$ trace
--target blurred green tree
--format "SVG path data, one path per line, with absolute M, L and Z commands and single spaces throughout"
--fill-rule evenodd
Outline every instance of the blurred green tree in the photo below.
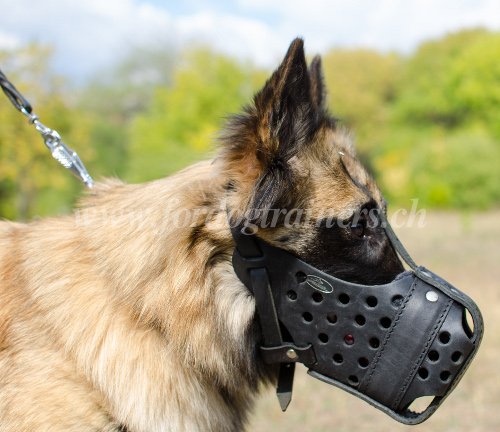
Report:
M 488 105 L 487 110 L 491 109 L 491 101 L 496 99 L 496 109 L 498 109 L 498 87 L 500 68 L 496 59 L 500 50 L 500 35 L 491 33 L 481 28 L 453 33 L 439 39 L 423 43 L 416 52 L 406 63 L 399 84 L 399 96 L 396 108 L 396 118 L 417 126 L 438 125 L 448 128 L 460 126 L 484 113 L 484 109 L 480 112 L 478 108 L 485 108 L 484 103 Z
M 157 87 L 167 87 L 171 85 L 173 72 L 178 54 L 172 46 L 155 44 L 151 46 L 138 46 L 130 48 L 122 59 L 118 60 L 115 66 L 97 73 L 81 90 L 78 101 L 78 106 L 92 117 L 91 138 L 97 156 L 89 167 L 97 178 L 103 176 L 123 176 L 126 172 L 130 139 L 130 125 L 137 115 L 146 111 L 151 105 L 154 92 Z
M 401 204 L 408 203 L 408 198 L 419 197 L 422 205 L 434 207 L 471 208 L 485 208 L 499 205 L 500 161 L 500 68 L 497 58 L 500 51 L 500 34 L 480 29 L 473 29 L 450 34 L 440 39 L 424 43 L 406 62 L 397 83 L 396 97 L 392 105 L 390 121 L 385 127 L 384 141 L 377 149 L 375 156 L 375 166 L 389 197 Z
M 164 176 L 206 156 L 213 148 L 216 135 L 224 123 L 224 118 L 230 114 L 239 111 L 242 105 L 249 102 L 254 91 L 264 81 L 265 75 L 250 64 L 243 64 L 226 56 L 216 53 L 206 48 L 198 48 L 186 51 L 174 71 L 172 87 L 161 86 L 156 89 L 151 105 L 146 112 L 137 116 L 132 125 L 128 178 L 134 181 L 148 180 Z
M 419 197 L 431 207 L 450 207 L 462 209 L 469 208 L 483 209 L 500 202 L 500 145 L 483 128 L 475 128 L 467 130 L 462 129 L 456 132 L 438 135 L 414 147 L 411 153 L 409 171 L 411 176 L 414 180 L 409 188 L 410 196 Z
M 409 206 L 412 198 L 418 198 L 421 206 L 435 208 L 484 209 L 496 206 L 500 203 L 500 146 L 498 141 L 483 128 L 478 126 L 451 131 L 441 128 L 429 128 L 419 131 L 407 128 L 394 129 L 389 137 L 392 141 L 375 157 L 375 166 L 379 175 L 381 184 L 391 202 L 404 206 Z
M 463 125 L 481 125 L 500 140 L 500 63 L 498 59 L 500 52 L 500 33 L 486 33 L 470 41 L 452 61 L 446 78 L 444 90 L 450 104 L 449 112 L 454 112 L 456 117 L 460 119 Z
M 326 83 L 328 90 L 328 102 L 333 114 L 355 131 L 357 144 L 360 151 L 369 153 L 383 138 L 384 125 L 389 121 L 390 109 L 397 95 L 397 85 L 402 66 L 402 59 L 394 53 L 382 54 L 376 51 L 365 49 L 333 49 L 323 56 Z

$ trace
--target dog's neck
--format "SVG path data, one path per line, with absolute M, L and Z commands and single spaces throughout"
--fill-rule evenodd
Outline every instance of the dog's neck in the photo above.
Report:
M 50 296 L 64 299 L 56 310 L 52 304 L 40 305 L 50 311 L 45 323 L 97 388 L 106 388 L 106 399 L 131 408 L 122 415 L 152 419 L 162 417 L 161 413 L 145 414 L 137 411 L 137 404 L 163 409 L 164 403 L 187 404 L 180 412 L 190 412 L 189 404 L 208 406 L 203 411 L 227 412 L 227 417 L 218 419 L 221 423 L 192 426 L 192 430 L 229 430 L 223 423 L 241 424 L 261 382 L 269 380 L 270 372 L 264 369 L 256 357 L 257 337 L 254 300 L 234 273 L 231 262 L 233 243 L 225 212 L 226 179 L 215 163 L 204 161 L 168 178 L 140 185 L 128 185 L 115 181 L 98 184 L 84 200 L 75 215 L 57 219 L 57 225 L 47 219 L 36 223 L 43 250 L 59 249 L 61 253 L 57 263 L 47 264 L 49 256 L 40 261 L 36 289 L 50 292 Z M 73 323 L 89 319 L 99 331 L 85 332 Z M 63 266 L 64 261 L 78 263 L 78 275 Z M 149 402 L 131 397 L 148 393 Z M 183 382 L 194 390 L 187 392 L 177 386 Z M 129 346 L 129 352 L 116 350 L 116 346 Z M 114 368 L 121 370 L 121 374 L 113 373 Z M 156 430 L 152 423 L 148 430 Z
M 216 162 L 209 161 L 197 164 L 171 177 L 142 185 L 127 185 L 116 183 L 99 184 L 85 201 L 77 219 L 96 254 L 95 264 L 99 273 L 110 282 L 109 286 L 122 303 L 128 306 L 140 324 L 156 328 L 182 358 L 183 362 L 201 368 L 208 374 L 216 374 L 230 365 L 237 366 L 236 373 L 253 381 L 255 377 L 254 341 L 251 329 L 254 318 L 254 300 L 235 275 L 230 262 L 234 246 L 227 220 L 225 197 L 228 180 Z M 220 334 L 207 334 L 207 328 L 214 328 L 214 321 Z M 230 387 L 241 385 L 237 381 L 223 384 Z M 241 352 L 242 340 L 247 344 L 247 350 Z

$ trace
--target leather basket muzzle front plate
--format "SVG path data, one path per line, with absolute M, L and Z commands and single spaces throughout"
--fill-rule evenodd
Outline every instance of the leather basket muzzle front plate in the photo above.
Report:
M 410 424 L 420 423 L 430 416 L 458 382 L 477 349 L 482 333 L 482 320 L 475 304 L 463 294 L 429 271 L 421 268 L 416 272 L 405 272 L 389 284 L 374 286 L 354 284 L 336 278 L 322 272 L 283 250 L 272 246 L 252 236 L 256 246 L 251 256 L 244 256 L 237 248 L 233 256 L 233 265 L 238 277 L 253 291 L 255 287 L 252 281 L 252 270 L 265 268 L 278 320 L 282 329 L 283 340 L 299 348 L 311 346 L 314 355 L 306 360 L 298 359 L 308 366 L 310 375 L 355 394 L 403 423 Z M 421 413 L 414 413 L 407 408 L 421 396 L 434 396 L 433 402 Z M 471 330 L 465 316 L 467 308 L 472 314 L 475 330 Z

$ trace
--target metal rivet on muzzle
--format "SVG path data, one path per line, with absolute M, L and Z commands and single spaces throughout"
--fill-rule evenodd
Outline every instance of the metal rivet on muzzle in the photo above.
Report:
M 294 349 L 288 349 L 286 353 L 287 357 L 293 360 L 297 359 L 299 357 Z
M 431 302 L 436 302 L 438 299 L 438 294 L 434 291 L 428 291 L 426 294 L 426 299 Z
M 348 334 L 344 336 L 344 342 L 348 345 L 353 345 L 354 343 L 354 339 L 353 335 L 349 334 Z

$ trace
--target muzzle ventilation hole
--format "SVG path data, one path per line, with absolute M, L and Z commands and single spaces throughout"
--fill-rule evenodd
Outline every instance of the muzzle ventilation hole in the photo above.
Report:
M 300 271 L 296 273 L 296 278 L 298 283 L 302 283 L 306 281 L 307 277 L 305 273 L 301 271 Z
M 343 293 L 341 293 L 338 297 L 339 302 L 344 305 L 347 305 L 349 303 L 350 299 L 350 298 L 347 294 Z
M 441 381 L 446 382 L 448 382 L 450 378 L 451 374 L 449 371 L 443 371 L 440 373 L 440 377 Z
M 333 312 L 331 312 L 327 314 L 327 320 L 329 323 L 330 324 L 336 324 L 338 320 L 337 314 Z
M 451 336 L 449 332 L 445 331 L 444 331 L 439 334 L 439 340 L 443 345 L 447 345 L 450 341 L 451 340 Z
M 366 322 L 366 320 L 364 316 L 362 315 L 357 315 L 355 318 L 355 322 L 360 326 L 364 326 Z
M 365 368 L 368 367 L 369 363 L 369 361 L 366 357 L 362 357 L 358 359 L 358 363 L 361 368 Z
M 377 306 L 378 302 L 377 298 L 373 296 L 368 296 L 366 300 L 366 304 L 371 308 L 375 308 Z
M 332 358 L 334 363 L 338 364 L 339 365 L 343 363 L 343 356 L 341 354 L 337 353 L 335 354 L 334 354 Z
M 455 351 L 451 356 L 451 358 L 452 362 L 457 363 L 457 364 L 461 362 L 462 358 L 462 353 L 459 351 Z
M 293 301 L 297 300 L 297 293 L 293 290 L 289 290 L 287 293 L 288 298 Z
M 380 342 L 378 338 L 374 337 L 372 337 L 371 339 L 370 337 L 369 343 L 370 347 L 376 349 L 380 346 Z
M 304 312 L 302 315 L 303 318 L 305 322 L 309 323 L 310 322 L 314 319 L 313 318 L 312 314 L 308 312 Z
M 329 339 L 328 335 L 324 333 L 319 333 L 318 338 L 320 341 L 320 342 L 325 344 L 328 343 Z
M 359 380 L 357 376 L 354 375 L 350 375 L 348 378 L 349 383 L 353 386 L 357 386 L 359 384 Z
M 428 378 L 429 374 L 428 370 L 424 367 L 422 367 L 418 369 L 418 375 L 422 380 L 426 380 Z
M 403 301 L 403 296 L 398 294 L 398 295 L 393 296 L 391 300 L 391 303 L 393 307 L 398 308 L 400 307 Z
M 384 329 L 388 329 L 391 326 L 392 322 L 390 318 L 385 316 L 380 319 L 380 324 Z
M 320 292 L 315 292 L 312 294 L 312 298 L 315 303 L 321 303 L 323 301 L 323 297 Z
M 435 350 L 433 350 L 428 353 L 428 357 L 431 362 L 437 362 L 439 359 L 439 353 Z

